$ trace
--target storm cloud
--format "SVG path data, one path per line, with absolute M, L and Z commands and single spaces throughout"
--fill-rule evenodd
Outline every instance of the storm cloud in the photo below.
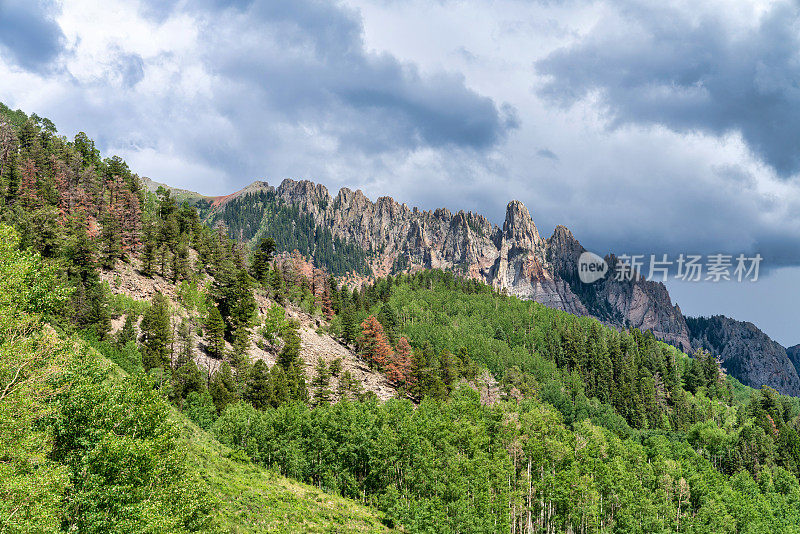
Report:
M 738 131 L 752 150 L 782 176 L 791 176 L 800 171 L 800 8 L 796 2 L 776 2 L 752 24 L 742 25 L 728 19 L 718 10 L 706 12 L 663 4 L 621 1 L 618 9 L 596 23 L 593 29 L 575 43 L 555 51 L 535 64 L 539 72 L 550 77 L 538 93 L 562 105 L 570 105 L 593 94 L 606 106 L 611 127 L 632 123 L 659 124 L 680 131 L 700 130 L 717 135 Z
M 64 37 L 59 25 L 55 22 L 54 17 L 57 10 L 55 4 L 46 0 L 0 0 L 0 56 L 4 56 L 20 67 L 34 71 L 40 71 L 49 67 L 62 50 Z

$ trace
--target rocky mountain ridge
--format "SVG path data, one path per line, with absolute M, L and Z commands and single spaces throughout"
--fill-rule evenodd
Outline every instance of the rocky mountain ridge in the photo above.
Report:
M 612 326 L 651 330 L 658 337 L 687 350 L 691 345 L 686 325 L 680 310 L 673 306 L 663 284 L 638 279 L 631 283 L 618 283 L 610 275 L 588 287 L 577 279 L 577 258 L 585 250 L 568 229 L 559 226 L 547 240 L 541 236 L 527 208 L 519 200 L 508 203 L 503 226 L 494 225 L 483 215 L 461 211 L 454 214 L 444 208 L 428 211 L 408 207 L 389 197 L 380 197 L 373 203 L 359 190 L 341 189 L 334 198 L 323 185 L 305 181 L 284 180 L 276 189 L 264 181 L 251 184 L 236 196 L 259 190 L 265 191 L 313 216 L 317 224 L 328 228 L 338 237 L 355 242 L 364 249 L 376 253 L 372 265 L 377 276 L 385 276 L 401 265 L 408 269 L 433 268 L 452 270 L 482 281 L 502 291 L 578 315 L 591 315 Z
M 548 239 L 542 237 L 527 208 L 519 201 L 509 202 L 503 225 L 496 225 L 480 214 L 462 211 L 454 213 L 443 207 L 432 211 L 411 208 L 386 196 L 370 201 L 362 191 L 343 188 L 333 197 L 322 184 L 286 179 L 277 188 L 262 180 L 232 194 L 212 199 L 212 210 L 221 211 L 229 200 L 246 198 L 248 193 L 265 192 L 313 217 L 317 225 L 327 228 L 335 235 L 372 253 L 371 266 L 376 277 L 395 272 L 428 268 L 450 270 L 486 283 L 502 291 L 580 316 L 592 316 L 612 327 L 651 330 L 656 337 L 685 351 L 702 346 L 713 350 L 730 363 L 730 371 L 745 384 L 755 387 L 768 385 L 784 393 L 800 394 L 800 378 L 786 351 L 760 331 L 758 336 L 744 323 L 735 321 L 720 323 L 722 344 L 709 345 L 706 333 L 691 331 L 679 307 L 673 304 L 667 289 L 662 283 L 647 281 L 639 276 L 630 281 L 618 281 L 612 276 L 617 260 L 612 254 L 605 257 L 610 269 L 605 277 L 592 284 L 585 284 L 578 278 L 577 261 L 585 249 L 567 228 L 558 225 Z
M 720 315 L 709 317 L 687 318 L 694 348 L 703 348 L 718 356 L 726 369 L 731 375 L 747 377 L 751 384 L 766 384 L 785 394 L 800 396 L 800 380 L 796 366 L 791 356 L 797 353 L 797 347 L 785 349 L 750 322 L 744 322 Z M 753 354 L 758 354 L 758 358 L 753 358 Z

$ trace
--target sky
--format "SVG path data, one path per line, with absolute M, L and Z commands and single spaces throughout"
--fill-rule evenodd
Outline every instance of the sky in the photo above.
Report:
M 761 276 L 757 282 L 707 283 L 668 282 L 673 298 L 688 315 L 724 314 L 753 322 L 785 346 L 800 343 L 797 304 L 800 300 L 800 18 L 798 2 L 729 0 L 659 2 L 558 0 L 275 0 L 271 1 L 177 0 L 0 0 L 0 102 L 52 119 L 65 136 L 85 131 L 106 155 L 120 154 L 139 175 L 210 195 L 226 194 L 260 178 L 276 185 L 285 178 L 308 179 L 326 185 L 333 194 L 341 187 L 360 188 L 372 199 L 385 195 L 427 209 L 473 210 L 502 225 L 506 204 L 514 198 L 524 202 L 545 238 L 558 223 L 569 227 L 585 247 L 600 254 L 762 254 Z

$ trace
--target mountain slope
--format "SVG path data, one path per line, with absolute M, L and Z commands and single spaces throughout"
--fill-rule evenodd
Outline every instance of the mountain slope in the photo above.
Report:
M 306 532 L 376 533 L 390 531 L 381 522 L 381 518 L 377 512 L 348 499 L 326 493 L 312 486 L 295 481 L 252 463 L 242 453 L 235 453 L 198 427 L 177 411 L 173 410 L 176 423 L 181 428 L 181 436 L 188 445 L 190 461 L 208 487 L 208 491 L 215 501 L 214 514 L 215 529 L 220 532 L 250 533 L 299 531 Z
M 527 208 L 518 201 L 509 202 L 503 226 L 497 226 L 481 215 L 462 211 L 454 214 L 446 209 L 424 211 L 401 204 L 389 197 L 380 197 L 373 203 L 359 190 L 341 189 L 334 198 L 323 185 L 305 181 L 284 180 L 277 188 L 260 181 L 232 195 L 215 199 L 208 220 L 233 226 L 267 227 L 263 220 L 249 220 L 245 214 L 252 211 L 250 205 L 264 201 L 256 192 L 296 208 L 299 215 L 313 219 L 315 225 L 328 231 L 343 243 L 356 246 L 369 255 L 371 268 L 376 276 L 428 268 L 449 270 L 486 283 L 513 295 L 581 316 L 592 316 L 615 328 L 635 328 L 652 331 L 656 337 L 683 350 L 703 345 L 702 340 L 693 340 L 686 319 L 662 283 L 647 281 L 641 278 L 621 283 L 609 275 L 593 284 L 583 284 L 577 277 L 577 259 L 585 249 L 566 227 L 558 226 L 547 240 L 541 236 Z M 756 387 L 766 384 L 785 393 L 800 392 L 800 378 L 785 355 L 768 341 L 746 345 L 743 340 L 750 339 L 745 332 L 732 337 L 731 330 L 737 322 L 729 322 L 726 338 L 739 340 L 726 351 L 724 344 L 714 348 L 721 353 L 730 354 L 732 374 L 746 384 Z M 612 273 L 617 260 L 613 255 L 606 258 Z
M 796 368 L 787 356 L 787 350 L 773 340 L 751 323 L 738 321 L 724 316 L 713 316 L 709 318 L 687 318 L 687 323 L 691 332 L 693 347 L 706 349 L 719 356 L 727 371 L 734 376 L 747 377 L 746 384 L 756 388 L 766 384 L 785 394 L 800 396 L 800 381 Z
M 377 277 L 404 269 L 435 268 L 458 271 L 515 295 L 580 315 L 592 315 L 611 325 L 628 326 L 651 330 L 659 337 L 680 346 L 689 347 L 688 332 L 679 312 L 673 309 L 665 288 L 660 284 L 637 281 L 630 288 L 614 283 L 602 284 L 602 290 L 590 290 L 600 296 L 597 303 L 576 294 L 574 271 L 577 256 L 584 250 L 566 229 L 560 228 L 547 241 L 541 237 L 527 209 L 518 201 L 509 202 L 503 227 L 497 227 L 482 215 L 461 211 L 455 214 L 446 209 L 423 211 L 400 204 L 389 197 L 381 197 L 373 204 L 362 192 L 344 188 L 333 198 L 324 186 L 306 181 L 284 180 L 278 188 L 271 188 L 260 181 L 259 187 L 286 203 L 297 207 L 301 213 L 312 216 L 317 225 L 329 229 L 336 236 L 367 251 L 375 251 L 372 267 Z M 212 218 L 230 224 L 239 214 L 225 212 L 226 199 L 215 206 L 216 215 Z M 240 201 L 250 196 L 252 202 L 258 201 L 246 189 L 232 196 Z

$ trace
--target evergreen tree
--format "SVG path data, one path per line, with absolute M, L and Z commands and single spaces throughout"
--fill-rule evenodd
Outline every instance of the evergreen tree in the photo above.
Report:
M 177 333 L 178 349 L 179 353 L 178 357 L 179 365 L 184 363 L 193 359 L 194 355 L 195 340 L 189 320 L 185 319 L 180 322 Z
M 130 342 L 135 342 L 137 336 L 136 333 L 136 324 L 138 316 L 132 313 L 127 313 L 123 327 L 119 332 L 117 336 L 117 344 L 120 346 L 124 346 Z
M 330 403 L 331 392 L 330 387 L 331 372 L 323 359 L 319 358 L 315 367 L 315 376 L 312 382 L 312 386 L 314 393 L 314 405 L 325 404 Z
M 276 303 L 283 304 L 286 299 L 284 278 L 280 269 L 275 268 L 270 271 L 270 284 L 272 296 Z
M 171 315 L 168 301 L 162 293 L 156 293 L 151 300 L 150 306 L 144 314 L 141 324 L 141 341 L 143 348 L 143 364 L 146 370 L 161 367 L 166 367 L 170 366 L 171 352 L 170 348 L 172 341 Z
M 303 370 L 304 365 L 302 362 L 298 362 L 293 364 L 286 370 L 285 374 L 288 391 L 289 399 L 295 401 L 304 402 L 302 403 L 308 402 L 309 398 L 306 383 L 305 374 Z
M 390 360 L 387 369 L 387 378 L 391 383 L 397 387 L 410 386 L 412 366 L 412 351 L 410 345 L 405 337 L 401 337 L 397 344 L 397 348 Z
M 274 365 L 270 371 L 270 383 L 272 391 L 271 403 L 273 407 L 277 407 L 288 402 L 290 399 L 290 392 L 289 385 L 287 380 L 286 373 L 281 365 Z
M 287 373 L 291 367 L 296 367 L 300 365 L 300 359 L 301 341 L 298 330 L 300 324 L 294 320 L 290 320 L 285 326 L 282 336 L 284 344 L 278 356 L 277 362 Z
M 257 249 L 253 255 L 252 269 L 254 278 L 263 285 L 267 285 L 269 281 L 269 271 L 275 249 L 275 241 L 271 238 L 262 238 Z
M 357 341 L 359 352 L 369 363 L 371 367 L 383 370 L 394 355 L 391 346 L 386 338 L 381 324 L 374 316 L 370 316 L 361 324 L 362 332 Z
M 235 401 L 236 397 L 236 388 L 234 379 L 230 365 L 226 362 L 222 362 L 221 366 L 213 375 L 208 389 L 216 407 L 218 413 L 222 413 L 227 405 Z
M 248 401 L 256 408 L 262 410 L 273 404 L 273 394 L 269 368 L 267 366 L 264 361 L 259 359 L 254 364 L 250 369 L 247 384 L 244 395 L 244 400 Z
M 240 328 L 234 331 L 231 355 L 231 362 L 237 370 L 243 371 L 245 366 L 249 363 L 248 353 L 250 342 L 250 332 L 245 328 Z
M 217 358 L 222 358 L 225 347 L 224 333 L 225 327 L 221 314 L 218 308 L 213 304 L 209 306 L 208 313 L 205 324 L 206 337 L 208 342 L 208 350 L 211 355 Z
M 399 324 L 396 312 L 392 305 L 385 301 L 381 306 L 377 317 L 383 328 L 388 340 L 393 346 L 396 342 L 396 335 Z M 388 280 L 392 280 L 390 276 Z
M 355 309 L 351 306 L 347 306 L 342 313 L 342 336 L 346 344 L 352 344 L 356 342 L 359 334 L 358 322 L 356 316 Z
M 446 387 L 451 390 L 460 373 L 459 372 L 457 364 L 453 355 L 447 350 L 445 350 L 440 353 L 438 361 L 439 372 L 439 376 Z

